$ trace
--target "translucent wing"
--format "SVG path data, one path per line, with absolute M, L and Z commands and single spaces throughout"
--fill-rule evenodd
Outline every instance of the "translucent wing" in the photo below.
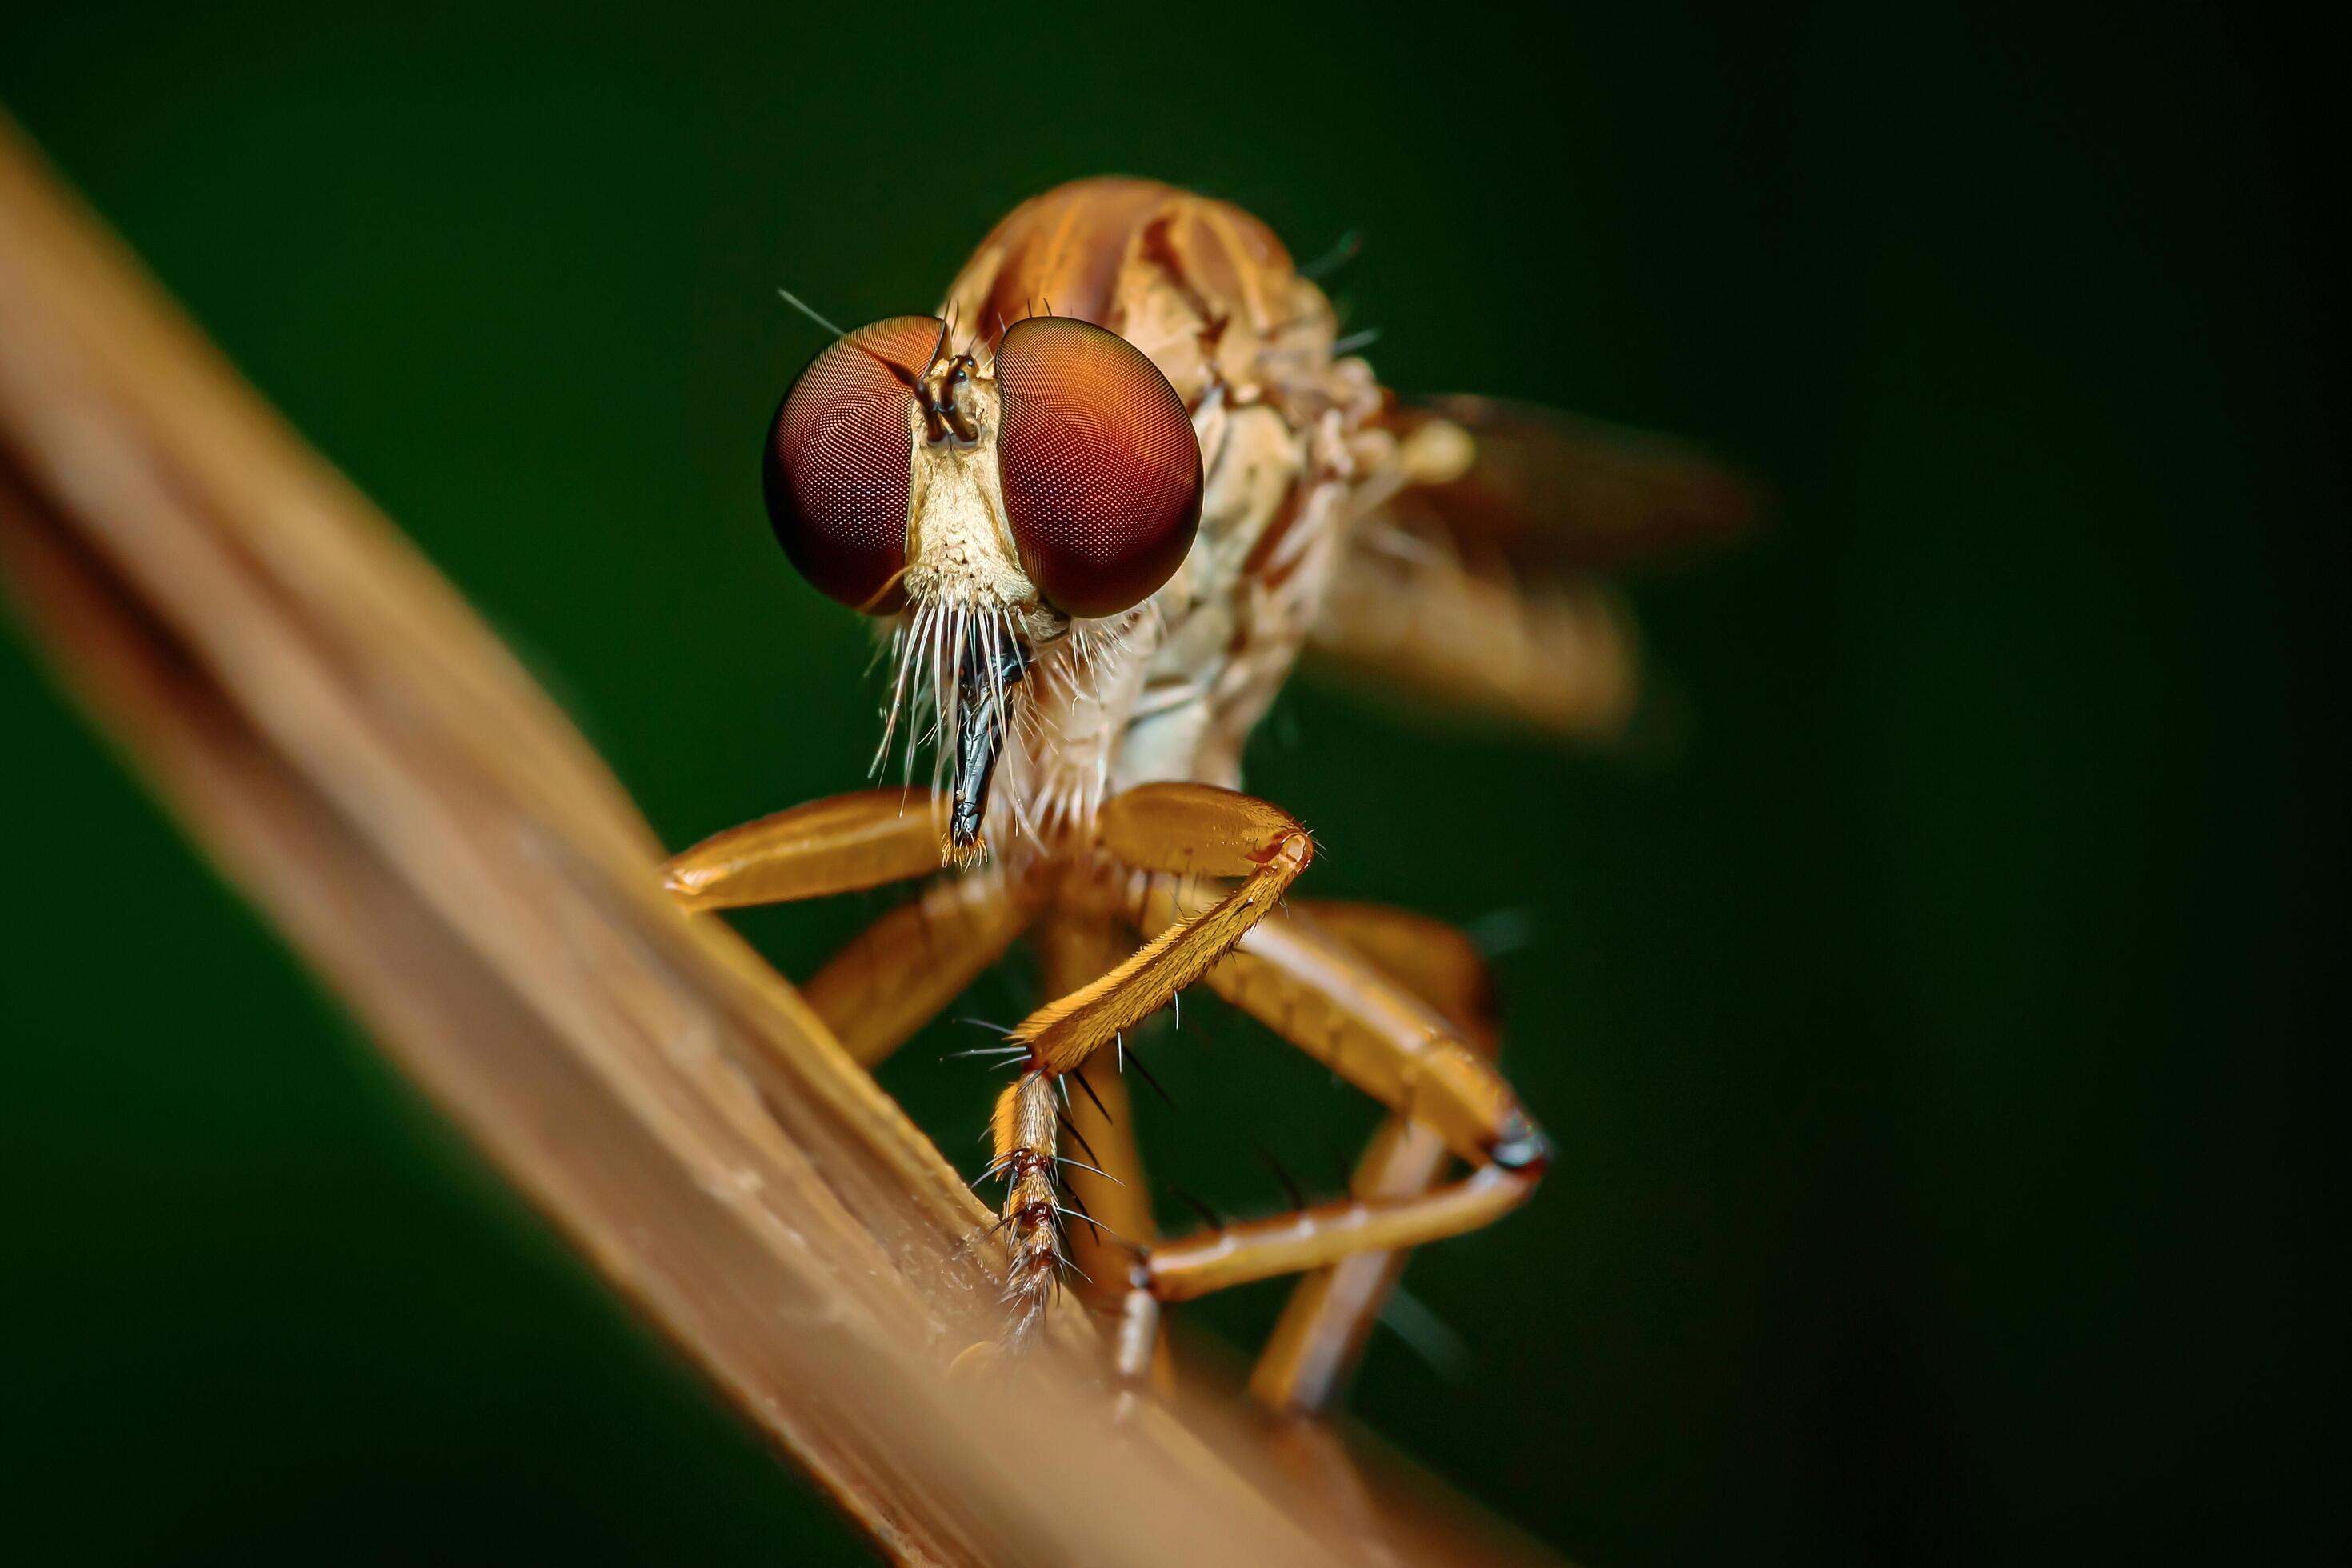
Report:
M 1565 732 L 1604 737 L 1622 731 L 1638 700 L 1638 667 L 1631 616 L 1604 577 L 1739 533 L 1753 522 L 1759 505 L 1752 483 L 1680 442 L 1523 405 L 1464 395 L 1395 407 L 1388 421 L 1399 442 L 1402 486 L 1357 528 L 1316 632 L 1315 648 L 1329 661 L 1454 710 L 1471 709 Z

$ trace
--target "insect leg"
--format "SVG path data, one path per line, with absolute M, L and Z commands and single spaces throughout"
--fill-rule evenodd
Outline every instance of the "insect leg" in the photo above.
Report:
M 1063 1179 L 1095 1226 L 1080 1222 L 1066 1226 L 1075 1264 L 1094 1284 L 1087 1289 L 1105 1305 L 1115 1305 L 1123 1289 L 1131 1252 L 1120 1243 L 1149 1247 L 1155 1234 L 1147 1183 L 1122 1076 L 1097 1066 L 1076 1069 L 1085 1075 L 1085 1086 L 1075 1088 L 1063 1112 L 1074 1145 L 1067 1152 L 1095 1167 L 1101 1174 L 1066 1163 Z M 1034 934 L 1045 995 L 1064 995 L 1109 970 L 1134 950 L 1135 940 L 1108 921 L 1077 910 L 1050 915 Z
M 1309 1412 L 1326 1406 L 1342 1385 L 1404 1267 L 1406 1253 L 1360 1253 L 1302 1277 L 1260 1355 L 1250 1384 L 1254 1396 L 1276 1408 Z M 1464 1046 L 1491 1061 L 1497 1037 L 1491 983 L 1484 961 L 1465 935 L 1443 922 L 1413 912 L 1379 905 L 1321 900 L 1295 901 L 1294 910 L 1346 943 L 1444 1016 Z M 1363 1200 L 1403 1197 L 1429 1191 L 1444 1173 L 1449 1152 L 1435 1132 L 1397 1114 L 1381 1126 L 1361 1157 L 1349 1186 L 1353 1197 Z
M 921 877 L 941 868 L 944 816 L 929 791 L 873 790 L 817 800 L 717 835 L 673 858 L 665 868 L 665 886 L 684 908 L 697 911 L 805 900 Z
M 1291 900 L 1288 909 L 1353 949 L 1391 980 L 1402 985 L 1461 1031 L 1464 1043 L 1491 1058 L 1499 1034 L 1498 1007 L 1486 962 L 1466 933 L 1439 919 L 1393 906 L 1341 900 Z
M 1350 947 L 1307 920 L 1276 915 L 1262 922 L 1207 975 L 1216 991 L 1436 1138 L 1446 1151 L 1474 1165 L 1468 1176 L 1418 1194 L 1357 1198 L 1215 1230 L 1152 1250 L 1140 1268 L 1141 1287 L 1160 1300 L 1182 1300 L 1251 1280 L 1330 1265 L 1360 1253 L 1391 1251 L 1458 1234 L 1496 1220 L 1529 1196 L 1550 1153 L 1547 1143 L 1506 1082 L 1444 1017 Z
M 1312 842 L 1300 824 L 1278 808 L 1238 793 L 1193 784 L 1155 784 L 1130 789 L 1104 805 L 1096 821 L 1099 846 L 1115 862 L 1178 878 L 1229 879 L 1237 884 L 1205 909 L 1171 918 L 1142 947 L 1097 979 L 1034 1012 L 1007 1037 L 1030 1049 L 1030 1068 L 1001 1096 L 992 1122 L 996 1166 L 1009 1174 L 1002 1213 L 1012 1256 L 1005 1293 L 1012 1310 L 1008 1339 L 1017 1343 L 1034 1330 L 1067 1258 L 1053 1178 L 1058 1160 L 1056 1090 L 1066 1093 L 1066 1077 L 1196 980 L 1268 913 L 1313 858 Z
M 1034 913 L 1035 898 L 997 870 L 935 879 L 916 900 L 892 910 L 850 942 L 803 988 L 806 998 L 856 1059 L 869 1067 L 886 1057 L 937 1014 L 1020 934 Z M 698 911 L 809 899 L 926 875 L 940 867 L 941 811 L 930 793 L 877 790 L 824 798 L 718 835 L 674 858 L 665 868 L 665 886 L 683 907 Z
M 1129 790 L 1105 805 L 1097 822 L 1101 847 L 1117 861 L 1145 871 L 1234 879 L 1239 884 L 1208 908 L 1169 924 L 1133 954 L 1089 984 L 1036 1011 L 1012 1031 L 1009 1038 L 1030 1046 L 1039 1071 L 1058 1075 L 1079 1065 L 1199 978 L 1268 913 L 1313 858 L 1313 845 L 1304 827 L 1280 809 L 1239 793 L 1194 784 L 1154 784 Z
M 941 1011 L 1020 935 L 1034 915 L 1034 900 L 998 870 L 934 879 L 917 899 L 888 912 L 848 942 L 803 986 L 804 996 L 854 1058 L 868 1068 L 880 1062 Z

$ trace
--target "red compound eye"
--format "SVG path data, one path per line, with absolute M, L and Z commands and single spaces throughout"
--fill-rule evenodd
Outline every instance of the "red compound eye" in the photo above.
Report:
M 1182 402 L 1151 360 L 1117 334 L 1074 318 L 1041 317 L 1022 321 L 1005 331 L 994 364 L 1002 406 L 998 450 L 1006 510 L 1024 567 L 1046 600 L 1072 616 L 1097 617 L 1116 614 L 1145 600 L 1171 576 L 1191 547 L 1199 521 L 1202 479 L 1198 443 Z
M 897 580 L 905 568 L 911 440 L 909 413 L 915 395 L 908 381 L 928 367 L 942 331 L 938 318 L 908 316 L 889 319 L 854 330 L 821 352 L 800 374 L 779 406 L 763 452 L 763 492 L 773 532 L 793 563 L 815 588 L 846 605 L 873 614 L 894 614 L 905 602 Z

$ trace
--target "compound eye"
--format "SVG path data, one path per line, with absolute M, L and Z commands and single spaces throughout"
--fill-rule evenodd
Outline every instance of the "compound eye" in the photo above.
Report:
M 813 586 L 843 604 L 870 614 L 892 615 L 906 602 L 898 582 L 906 566 L 913 389 L 908 383 L 929 366 L 943 326 L 937 318 L 908 316 L 889 319 L 854 330 L 824 349 L 804 368 L 782 402 L 768 434 L 762 461 L 763 493 L 773 531 L 788 557 Z
M 998 453 L 1006 510 L 1023 565 L 1046 601 L 1075 617 L 1115 615 L 1145 600 L 1173 574 L 1192 545 L 1199 522 L 1202 478 L 1198 441 L 1181 400 L 1149 357 L 1113 332 L 1074 318 L 1039 317 L 1017 322 L 1004 333 L 993 365 L 1002 401 Z

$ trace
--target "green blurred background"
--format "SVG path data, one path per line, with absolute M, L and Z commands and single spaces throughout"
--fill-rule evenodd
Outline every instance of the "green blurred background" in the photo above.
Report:
M 1393 385 L 1513 394 L 1698 437 L 1770 478 L 1780 521 L 1750 549 L 1637 590 L 1667 695 L 1622 756 L 1443 731 L 1363 695 L 1301 686 L 1259 740 L 1249 781 L 1319 830 L 1317 892 L 1403 901 L 1498 938 L 1514 1075 L 1563 1153 L 1531 1210 L 1421 1258 L 1409 1288 L 1468 1348 L 1449 1373 L 1383 1334 L 1353 1399 L 1364 1421 L 1548 1542 L 1606 1563 L 2271 1554 L 2312 1542 L 2342 1373 L 2318 1076 L 2319 867 L 2343 837 L 2311 756 L 2341 700 L 2320 689 L 2314 264 L 2294 189 L 2315 161 L 2277 40 L 2209 18 L 2201 34 L 1960 19 L 1895 8 L 1606 7 L 1535 26 L 1454 7 L 1085 11 L 343 7 L 338 13 L 12 6 L 0 25 L 0 98 L 294 423 L 405 525 L 566 701 L 672 843 L 858 780 L 875 734 L 865 629 L 798 584 L 766 537 L 751 456 L 764 417 L 816 337 L 774 299 L 783 282 L 846 321 L 929 307 L 971 243 L 1018 198 L 1086 172 L 1149 173 L 1243 202 L 1308 257 L 1358 228 L 1366 251 L 1337 286 Z M 475 1160 L 163 823 L 13 639 L 0 640 L 0 804 L 12 840 L 0 1126 L 0 1551 L 16 1560 L 415 1559 L 490 1554 L 641 1562 L 856 1561 L 864 1552 Z M 1230 1208 L 1276 1204 L 1256 1142 L 1318 1182 L 1370 1116 L 1311 1068 L 1204 1004 L 1152 1058 L 1182 1110 L 1141 1110 L 1160 1170 Z M 968 1167 L 991 1088 L 942 1032 L 918 1041 L 882 1076 Z M 872 903 L 747 919 L 776 962 L 803 973 Z M 1254 1289 L 1193 1314 L 1236 1338 L 1263 1331 L 1281 1292 Z M 1019 968 L 986 980 L 967 1010 L 1002 1018 L 1024 1003 Z

